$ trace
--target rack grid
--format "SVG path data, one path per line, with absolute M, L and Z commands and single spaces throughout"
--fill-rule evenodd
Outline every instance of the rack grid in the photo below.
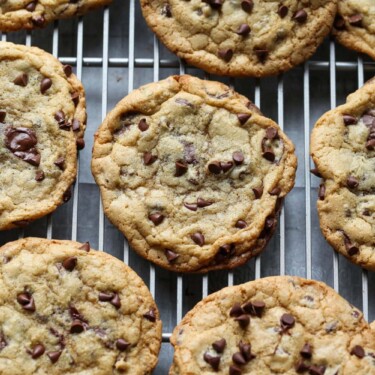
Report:
M 339 46 L 331 39 L 327 39 L 312 59 L 291 71 L 277 77 L 262 79 L 237 79 L 212 76 L 186 65 L 163 47 L 147 27 L 142 17 L 138 0 L 114 1 L 113 5 L 90 13 L 77 19 L 58 21 L 44 29 L 30 32 L 3 33 L 0 40 L 39 46 L 59 58 L 62 63 L 72 65 L 85 86 L 89 120 L 86 133 L 86 148 L 80 155 L 79 172 L 71 200 L 51 215 L 32 224 L 28 228 L 0 233 L 0 244 L 25 236 L 34 236 L 77 240 L 83 242 L 89 240 L 93 248 L 108 252 L 130 265 L 147 283 L 160 309 L 163 322 L 163 343 L 159 364 L 154 374 L 167 374 L 174 353 L 168 343 L 173 328 L 186 312 L 205 296 L 227 285 L 237 284 L 265 276 L 290 274 L 321 280 L 327 283 L 362 310 L 367 321 L 375 319 L 375 275 L 362 270 L 331 250 L 320 232 L 315 205 L 319 180 L 310 174 L 311 162 L 309 154 L 310 133 L 315 121 L 326 111 L 345 101 L 345 97 L 359 87 L 375 73 L 375 63 Z M 93 134 L 110 109 L 124 96 L 138 86 L 176 74 L 194 74 L 202 78 L 220 80 L 247 96 L 268 116 L 274 119 L 295 142 L 299 165 L 295 187 L 286 200 L 280 218 L 277 232 L 262 255 L 231 272 L 219 271 L 203 275 L 178 275 L 153 266 L 131 251 L 126 240 L 104 217 L 99 194 L 90 172 L 90 160 Z

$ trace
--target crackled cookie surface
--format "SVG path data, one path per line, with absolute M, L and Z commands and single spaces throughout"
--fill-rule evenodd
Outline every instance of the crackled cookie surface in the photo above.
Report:
M 240 76 L 260 76 L 273 75 L 285 71 L 305 61 L 313 54 L 330 30 L 336 13 L 337 0 L 287 0 L 283 1 L 267 0 L 141 0 L 142 10 L 148 24 L 166 46 L 189 63 L 212 73 L 223 75 Z
M 342 0 L 338 2 L 338 13 L 334 25 L 334 34 L 339 42 L 348 48 L 367 54 L 375 60 L 375 2 L 372 0 Z
M 323 179 L 319 192 L 318 208 L 321 229 L 326 238 L 334 248 L 353 262 L 371 270 L 375 270 L 375 134 L 375 81 L 371 80 L 363 87 L 348 97 L 347 103 L 327 113 L 320 118 L 313 129 L 311 143 L 311 153 L 317 169 L 313 172 Z
M 91 250 L 88 243 L 82 244 L 70 241 L 47 240 L 36 238 L 29 238 L 9 243 L 0 249 L 0 373 L 6 375 L 27 375 L 88 374 L 95 375 L 122 374 L 141 375 L 150 374 L 156 364 L 161 340 L 161 323 L 157 309 L 150 293 L 140 278 L 124 263 L 105 253 Z
M 262 249 L 276 226 L 276 216 L 281 204 L 281 200 L 293 186 L 296 164 L 293 145 L 274 122 L 262 116 L 257 108 L 245 98 L 220 83 L 205 81 L 189 76 L 175 76 L 162 81 L 144 86 L 124 98 L 107 117 L 97 132 L 94 147 L 92 165 L 93 174 L 101 190 L 104 209 L 110 220 L 125 234 L 133 248 L 144 257 L 166 268 L 179 271 L 203 271 L 216 268 L 230 268 L 243 263 Z
M 0 31 L 12 31 L 22 29 L 27 29 L 40 28 L 45 26 L 50 22 L 59 19 L 82 15 L 91 10 L 104 5 L 111 3 L 111 0 L 54 0 L 50 1 L 46 0 L 5 0 L 0 3 Z
M 86 120 L 84 91 L 81 82 L 72 74 L 70 66 L 64 66 L 51 55 L 35 47 L 28 47 L 0 41 L 0 72 L 2 79 L 0 97 L 0 155 L 1 167 L 0 190 L 0 230 L 9 229 L 18 226 L 22 226 L 33 220 L 52 212 L 56 207 L 70 198 L 70 187 L 76 177 L 76 151 L 84 146 L 83 136 Z
M 175 349 L 174 362 L 169 375 L 204 375 L 208 374 L 243 375 L 295 374 L 326 375 L 375 375 L 375 333 L 364 320 L 360 312 L 323 283 L 294 277 L 268 277 L 237 286 L 226 288 L 205 298 L 188 313 L 174 330 L 171 341 Z

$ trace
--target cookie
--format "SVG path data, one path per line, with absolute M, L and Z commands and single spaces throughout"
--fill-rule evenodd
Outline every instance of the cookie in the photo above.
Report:
M 332 247 L 353 262 L 370 270 L 375 270 L 375 121 L 375 79 L 365 84 L 362 88 L 349 96 L 346 103 L 327 113 L 321 117 L 315 125 L 311 138 L 311 154 L 316 166 L 313 172 L 323 179 L 319 189 L 318 210 L 322 232 Z
M 334 23 L 333 33 L 339 42 L 346 47 L 368 55 L 373 59 L 375 59 L 375 4 L 373 0 L 340 0 L 338 4 L 338 14 Z
M 69 0 L 71 1 L 55 0 L 50 1 L 42 0 L 8 0 L 0 3 L 0 31 L 13 31 L 23 29 L 28 29 L 41 28 L 58 19 L 63 19 L 75 16 L 83 15 L 89 11 L 111 3 L 111 0 Z
M 234 76 L 251 76 L 260 77 L 279 74 L 305 61 L 312 55 L 331 29 L 337 9 L 337 0 L 306 0 L 302 1 L 292 0 L 276 1 L 254 0 L 141 0 L 143 14 L 149 26 L 169 49 L 192 65 L 214 74 Z
M 375 375 L 375 333 L 364 319 L 362 313 L 351 305 L 333 290 L 323 283 L 296 277 L 279 276 L 260 279 L 236 286 L 225 288 L 207 297 L 200 302 L 188 313 L 174 330 L 171 339 L 175 352 L 170 375 L 204 375 L 208 374 L 243 375 L 293 374 L 328 375 Z
M 1 77 L 0 116 L 0 154 L 1 168 L 0 191 L 0 230 L 9 229 L 26 224 L 53 211 L 70 198 L 70 187 L 76 178 L 77 150 L 83 148 L 84 144 L 83 136 L 86 122 L 85 95 L 81 82 L 75 77 L 70 66 L 64 66 L 51 55 L 35 47 L 28 47 L 0 41 L 0 71 Z
M 233 268 L 243 263 L 261 251 L 276 227 L 277 213 L 281 206 L 281 201 L 294 185 L 296 162 L 293 144 L 273 121 L 263 116 L 251 102 L 221 83 L 206 81 L 186 75 L 169 77 L 165 80 L 144 86 L 124 98 L 109 114 L 95 135 L 92 164 L 92 171 L 101 192 L 104 210 L 109 219 L 124 233 L 133 248 L 143 257 L 167 269 L 184 272 L 204 272 L 212 269 Z
M 122 374 L 141 375 L 150 374 L 156 364 L 161 341 L 161 323 L 157 308 L 148 289 L 134 271 L 119 260 L 106 253 L 91 250 L 88 243 L 82 244 L 70 241 L 47 240 L 38 238 L 28 238 L 5 244 L 0 250 L 0 373 L 4 375 L 56 374 L 88 374 L 93 375 Z

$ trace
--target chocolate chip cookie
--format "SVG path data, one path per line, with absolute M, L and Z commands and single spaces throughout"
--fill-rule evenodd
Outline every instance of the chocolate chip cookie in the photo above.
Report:
M 79 16 L 84 14 L 91 10 L 111 3 L 111 0 L 55 0 L 51 1 L 41 0 L 8 0 L 0 2 L 0 31 L 13 31 L 21 29 L 29 29 L 40 28 L 55 20 L 59 19 L 68 18 L 74 16 Z
M 70 198 L 70 187 L 76 178 L 77 149 L 83 148 L 84 144 L 83 136 L 86 122 L 85 97 L 82 85 L 74 75 L 70 66 L 64 66 L 51 55 L 35 47 L 28 47 L 0 41 L 0 72 L 1 76 L 0 115 L 0 154 L 1 168 L 0 191 L 0 230 L 23 226 L 29 222 L 51 212 Z
M 295 277 L 280 276 L 261 279 L 237 286 L 225 288 L 218 292 L 208 296 L 194 307 L 174 330 L 171 341 L 175 349 L 173 365 L 169 375 L 205 374 L 246 375 L 291 374 L 330 375 L 375 375 L 375 333 L 364 320 L 361 312 L 356 309 L 324 283 Z
M 47 240 L 38 238 L 27 238 L 6 244 L 0 250 L 0 374 L 8 375 L 46 374 L 50 375 L 67 374 L 84 374 L 97 375 L 120 374 L 139 375 L 150 374 L 156 363 L 161 341 L 161 324 L 158 311 L 150 293 L 140 278 L 125 264 L 108 254 L 92 250 L 88 243 L 82 244 L 70 241 Z
M 288 0 L 280 1 L 258 0 L 141 0 L 142 10 L 148 24 L 166 46 L 189 63 L 214 74 L 236 76 L 252 76 L 261 77 L 281 73 L 305 61 L 312 55 L 331 29 L 337 9 L 337 0 Z
M 233 268 L 245 262 L 262 250 L 275 229 L 281 201 L 294 185 L 296 162 L 293 144 L 273 121 L 264 117 L 252 103 L 223 84 L 202 80 L 186 75 L 169 77 L 165 80 L 144 86 L 124 98 L 109 114 L 96 134 L 93 152 L 92 171 L 101 191 L 104 210 L 109 219 L 123 232 L 134 249 L 142 256 L 170 270 L 185 272 L 204 272 L 212 269 Z
M 338 14 L 334 23 L 334 27 L 333 32 L 338 41 L 346 47 L 366 54 L 375 59 L 375 4 L 373 0 L 340 0 L 338 4 Z
M 322 232 L 332 247 L 353 262 L 371 270 L 375 270 L 375 125 L 375 79 L 365 84 L 362 88 L 348 97 L 346 104 L 328 112 L 319 119 L 313 130 L 311 140 L 311 155 L 317 167 L 312 171 L 323 179 L 319 189 L 318 210 Z

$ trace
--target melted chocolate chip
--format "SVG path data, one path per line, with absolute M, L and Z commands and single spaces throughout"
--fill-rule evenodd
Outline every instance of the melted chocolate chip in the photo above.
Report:
M 275 160 L 275 155 L 271 148 L 267 147 L 266 146 L 262 154 L 263 158 L 264 158 L 269 161 L 272 162 L 276 161 Z
M 32 12 L 36 9 L 37 2 L 35 1 L 31 1 L 33 2 L 28 3 L 25 8 L 27 11 Z
M 45 175 L 43 171 L 37 171 L 35 176 L 35 180 L 38 182 L 40 182 L 44 180 L 45 179 Z
M 334 23 L 334 27 L 339 30 L 341 30 L 345 29 L 345 22 L 344 18 L 340 15 L 336 15 L 336 17 Z
M 77 258 L 75 257 L 70 257 L 66 259 L 65 259 L 62 264 L 64 268 L 68 271 L 73 271 L 77 264 Z
M 114 295 L 115 294 L 111 293 L 100 292 L 99 295 L 99 301 L 106 302 L 107 302 L 111 301 L 114 296 Z
M 80 320 L 77 319 L 72 322 L 70 330 L 70 333 L 76 333 L 76 334 L 80 333 L 84 331 L 84 325 L 81 320 Z
M 309 365 L 305 364 L 303 361 L 299 361 L 295 367 L 297 373 L 303 373 L 309 370 Z
M 235 303 L 231 309 L 229 315 L 232 317 L 237 317 L 244 314 L 244 311 L 239 303 Z
M 352 243 L 350 239 L 346 233 L 343 233 L 344 237 L 344 242 L 348 255 L 353 256 L 359 253 L 359 249 L 356 245 Z
M 251 301 L 247 303 L 243 306 L 242 307 L 244 311 L 254 316 L 262 317 L 261 316 L 265 308 L 265 303 L 262 301 L 254 300 L 256 301 Z
M 315 365 L 311 365 L 310 367 L 309 365 L 309 374 L 312 375 L 323 375 L 325 373 L 326 367 L 322 365 L 320 366 Z
M 70 306 L 69 309 L 69 313 L 73 320 L 78 320 L 86 324 L 87 326 L 87 321 L 81 314 L 78 310 L 78 309 L 73 306 Z
M 25 73 L 21 73 L 15 78 L 13 82 L 14 84 L 19 86 L 26 87 L 28 83 L 28 75 Z
M 287 15 L 288 11 L 288 7 L 284 5 L 280 5 L 277 12 L 281 18 L 283 18 Z
M 194 108 L 194 105 L 187 100 L 183 98 L 178 98 L 174 101 L 177 103 L 181 105 L 191 107 L 189 108 Z
M 281 192 L 281 188 L 277 187 L 273 188 L 269 193 L 271 195 L 279 195 Z
M 205 238 L 203 234 L 200 232 L 195 232 L 190 236 L 191 238 L 197 245 L 202 246 L 203 246 L 205 242 Z
M 85 142 L 83 138 L 77 138 L 76 141 L 77 150 L 81 150 L 84 149 L 85 145 Z
M 354 176 L 350 176 L 347 178 L 347 182 L 346 182 L 348 187 L 352 189 L 354 189 L 358 187 L 359 183 L 359 182 Z
M 187 172 L 188 168 L 188 165 L 183 161 L 180 160 L 175 162 L 175 169 L 176 167 L 175 173 L 175 177 L 179 177 L 183 175 Z
M 242 373 L 242 372 L 241 368 L 238 367 L 234 365 L 230 365 L 229 370 L 229 375 L 241 375 Z
M 89 252 L 90 250 L 90 244 L 89 242 L 85 242 L 82 246 L 79 247 L 80 250 L 85 250 L 83 251 Z
M 3 333 L 1 331 L 0 333 L 0 351 L 5 348 L 8 344 Z
M 238 220 L 235 225 L 236 228 L 243 229 L 247 227 L 247 225 L 246 221 L 242 220 Z
M 243 343 L 242 340 L 239 344 L 239 348 L 242 355 L 246 362 L 248 362 L 255 358 L 255 354 L 254 356 L 251 352 L 251 345 L 249 344 Z
M 312 357 L 312 348 L 310 344 L 306 343 L 301 350 L 300 353 L 301 356 L 308 359 Z
M 123 351 L 127 350 L 130 345 L 131 344 L 126 341 L 127 340 L 122 339 L 118 339 L 116 342 L 116 346 L 119 351 Z
M 161 14 L 169 18 L 173 17 L 172 16 L 172 14 L 171 9 L 169 4 L 164 4 L 161 10 Z
M 213 356 L 207 353 L 204 353 L 203 358 L 206 363 L 208 363 L 216 372 L 219 368 L 220 362 L 221 359 L 220 356 Z
M 40 85 L 40 90 L 43 95 L 52 85 L 52 80 L 48 78 L 43 78 Z
M 6 111 L 4 110 L 0 110 L 0 123 L 4 123 L 6 116 Z
M 278 131 L 277 129 L 272 127 L 268 127 L 266 130 L 266 138 L 270 140 L 277 139 L 279 135 L 278 136 Z
M 184 203 L 184 206 L 188 209 L 192 211 L 197 211 L 197 209 L 198 207 L 196 203 Z
M 297 21 L 299 23 L 304 23 L 307 19 L 307 13 L 304 9 L 300 9 L 293 15 L 293 19 Z
M 317 177 L 322 178 L 322 176 L 319 172 L 317 168 L 314 168 L 309 171 Z
M 357 123 L 357 119 L 353 116 L 344 114 L 343 117 L 344 124 L 347 126 L 352 125 Z
M 320 184 L 319 189 L 319 191 L 318 196 L 320 200 L 324 200 L 325 198 L 325 190 L 326 192 L 325 186 L 324 184 Z
M 39 166 L 41 158 L 40 154 L 35 147 L 37 143 L 37 139 L 36 134 L 33 129 L 25 128 L 16 128 L 8 127 L 5 131 L 5 145 L 14 155 L 28 163 L 35 166 Z
M 32 23 L 37 27 L 41 27 L 44 26 L 45 22 L 45 17 L 42 15 L 37 15 L 31 18 L 33 19 L 31 19 Z
M 149 152 L 145 152 L 143 156 L 143 160 L 145 165 L 147 165 L 147 166 L 152 164 L 157 160 L 157 156 L 153 155 Z
M 232 59 L 233 55 L 233 50 L 229 48 L 227 49 L 220 49 L 218 52 L 218 56 L 224 60 L 224 61 L 228 62 Z
M 72 66 L 68 65 L 63 65 L 63 70 L 66 76 L 69 77 L 71 76 L 72 72 Z
M 283 314 L 280 320 L 281 324 L 281 328 L 282 326 L 283 330 L 285 330 L 289 329 L 293 327 L 295 323 L 295 318 L 290 314 L 286 314 L 288 313 L 284 314 Z
M 241 24 L 238 28 L 236 32 L 239 35 L 243 36 L 247 36 L 250 32 L 251 30 L 248 24 Z
M 240 365 L 245 365 L 247 361 L 245 359 L 242 354 L 243 353 L 237 352 L 232 355 L 232 360 L 235 364 Z
M 148 130 L 149 126 L 146 121 L 146 118 L 145 120 L 144 118 L 139 121 L 138 126 L 139 130 L 143 132 L 147 130 Z
M 113 297 L 109 302 L 117 309 L 119 309 L 121 306 L 121 301 L 119 296 L 116 292 Z
M 363 17 L 361 14 L 356 14 L 354 15 L 353 15 L 348 18 L 348 23 L 349 21 L 350 25 L 358 27 L 362 27 L 362 23 Z
M 233 166 L 233 162 L 220 162 L 220 166 L 223 172 L 225 173 L 229 171 Z
M 185 159 L 186 163 L 191 164 L 195 162 L 196 162 L 195 153 L 195 148 L 193 144 L 189 143 L 184 145 L 184 161 Z
M 17 301 L 23 308 L 23 309 L 28 311 L 35 312 L 36 309 L 34 300 L 33 296 L 29 293 L 28 292 L 24 292 L 17 295 Z
M 222 339 L 215 341 L 212 345 L 214 349 L 217 353 L 223 353 L 226 346 L 226 341 L 223 337 Z
M 197 201 L 197 205 L 199 208 L 203 208 L 209 206 L 213 204 L 213 202 L 209 201 L 206 200 L 202 198 L 198 198 Z
M 71 93 L 71 98 L 75 106 L 76 108 L 79 102 L 80 96 L 78 92 L 73 92 L 75 93 Z
M 238 116 L 237 117 L 241 125 L 243 125 L 248 121 L 251 116 L 251 114 L 244 113 L 240 113 L 236 115 Z
M 366 148 L 371 151 L 375 149 L 375 139 L 371 139 L 367 141 L 366 144 Z
M 234 318 L 235 322 L 236 320 L 242 328 L 246 328 L 250 323 L 250 317 L 248 315 L 244 314 Z
M 258 199 L 262 197 L 263 191 L 263 186 L 259 186 L 261 187 L 257 187 L 252 189 L 256 199 Z
M 54 163 L 60 170 L 64 170 L 65 164 L 65 158 L 63 157 L 59 157 Z
M 362 346 L 358 345 L 357 345 L 353 347 L 350 353 L 352 355 L 354 355 L 361 359 L 365 356 L 365 352 Z
M 241 3 L 241 7 L 245 12 L 250 13 L 252 11 L 254 4 L 253 5 L 253 0 L 242 0 Z
M 165 217 L 164 215 L 159 212 L 155 212 L 150 214 L 149 214 L 148 218 L 153 222 L 155 226 L 156 226 L 160 225 L 163 221 Z
M 168 249 L 165 250 L 165 255 L 167 259 L 168 262 L 171 263 L 176 260 L 179 256 L 179 254 L 177 254 L 174 252 Z
M 263 48 L 254 48 L 254 52 L 257 56 L 260 61 L 263 62 L 265 61 L 268 56 L 269 52 L 267 49 Z
M 72 124 L 72 130 L 75 132 L 80 130 L 80 121 L 76 119 L 73 119 Z
M 143 317 L 152 322 L 155 322 L 156 320 L 155 310 L 153 309 L 151 309 L 143 315 Z
M 48 352 L 47 355 L 48 356 L 50 360 L 53 364 L 57 362 L 60 357 L 62 353 L 61 351 L 55 351 L 51 352 Z
M 38 344 L 32 348 L 31 355 L 33 359 L 36 359 L 43 355 L 45 351 L 45 348 L 43 344 Z

